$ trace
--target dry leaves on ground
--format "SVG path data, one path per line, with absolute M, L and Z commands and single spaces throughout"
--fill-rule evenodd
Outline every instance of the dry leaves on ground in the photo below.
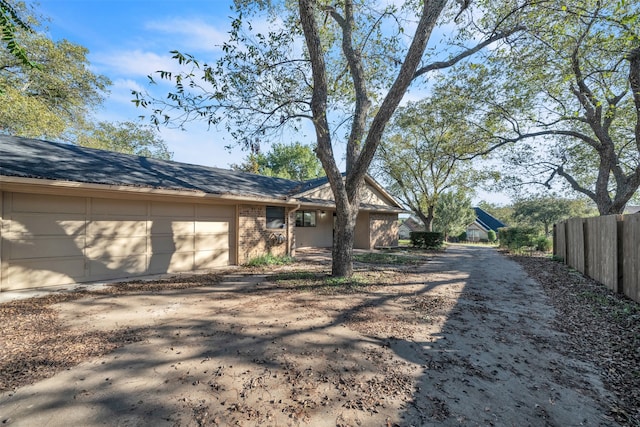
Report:
M 521 264 L 528 274 L 542 285 L 556 311 L 556 328 L 567 334 L 566 341 L 572 356 L 594 363 L 600 368 L 605 386 L 618 397 L 618 406 L 612 415 L 623 425 L 640 426 L 640 305 L 626 297 L 614 293 L 601 284 L 584 276 L 561 263 L 544 257 L 513 256 L 514 260 Z

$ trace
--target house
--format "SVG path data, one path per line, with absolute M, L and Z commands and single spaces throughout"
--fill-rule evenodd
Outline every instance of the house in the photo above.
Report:
M 204 270 L 220 266 L 243 264 L 252 258 L 266 253 L 295 255 L 295 249 L 302 247 L 331 247 L 333 243 L 335 202 L 326 177 L 302 182 L 176 162 L 159 160 L 38 140 L 0 135 L 0 291 L 123 278 L 143 275 Z M 402 209 L 399 203 L 371 178 L 367 177 L 361 196 L 362 203 L 356 226 L 355 247 L 365 249 L 397 245 L 397 218 Z
M 421 231 L 425 230 L 424 224 L 416 219 L 412 217 L 408 217 L 400 224 L 398 230 L 398 234 L 400 239 L 410 239 L 410 232 Z
M 626 215 L 640 213 L 640 206 L 637 206 L 627 205 L 625 208 L 623 213 Z
M 497 234 L 499 228 L 506 227 L 506 225 L 479 207 L 474 207 L 476 218 L 473 223 L 467 226 L 466 232 L 468 241 L 474 242 L 483 241 L 488 239 L 488 233 L 491 229 Z

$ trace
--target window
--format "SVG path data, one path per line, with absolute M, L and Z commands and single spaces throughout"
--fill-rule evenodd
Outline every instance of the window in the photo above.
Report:
M 296 227 L 316 227 L 316 211 L 296 211 Z
M 280 229 L 285 228 L 285 207 L 266 206 L 266 220 L 267 224 L 266 225 L 268 229 Z

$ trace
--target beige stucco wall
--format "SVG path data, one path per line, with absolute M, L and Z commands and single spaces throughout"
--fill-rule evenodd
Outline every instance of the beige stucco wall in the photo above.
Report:
M 118 278 L 158 273 L 188 271 L 211 268 L 235 263 L 235 205 L 223 205 L 169 202 L 154 200 L 124 200 L 95 197 L 77 197 L 14 192 L 2 193 L 1 241 L 0 248 L 0 291 Z
M 360 192 L 361 202 L 364 203 L 376 205 L 389 205 L 389 201 L 379 192 L 374 188 L 367 184 Z M 306 197 L 318 199 L 330 200 L 334 201 L 335 199 L 330 186 L 326 185 L 306 194 Z
M 332 247 L 333 241 L 333 237 L 334 219 L 332 211 L 326 211 L 318 210 L 316 215 L 317 227 L 295 227 L 295 244 L 297 248 L 310 247 L 314 247 L 327 248 Z
M 488 236 L 487 231 L 477 225 L 478 224 L 473 223 L 467 227 L 466 234 L 467 232 L 467 240 L 472 241 L 477 241 L 485 239 L 488 239 Z M 474 234 L 475 231 L 475 236 Z
M 369 220 L 369 213 L 361 211 L 358 215 L 356 222 L 354 241 L 354 249 L 371 249 L 370 227 Z
M 371 248 L 382 247 L 398 246 L 398 214 L 386 214 L 372 213 L 370 216 L 370 226 Z

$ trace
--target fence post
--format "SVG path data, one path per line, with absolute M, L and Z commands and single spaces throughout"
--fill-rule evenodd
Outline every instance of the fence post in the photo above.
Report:
M 584 274 L 591 277 L 590 271 L 589 260 L 589 247 L 588 238 L 589 240 L 588 225 L 586 219 L 583 218 L 581 222 L 582 222 L 583 246 L 584 271 Z
M 617 237 L 616 235 L 617 249 L 617 270 L 618 272 L 617 277 L 617 293 L 624 294 L 624 231 L 625 225 L 624 219 L 625 219 L 624 215 L 616 215 L 617 222 L 616 227 Z

